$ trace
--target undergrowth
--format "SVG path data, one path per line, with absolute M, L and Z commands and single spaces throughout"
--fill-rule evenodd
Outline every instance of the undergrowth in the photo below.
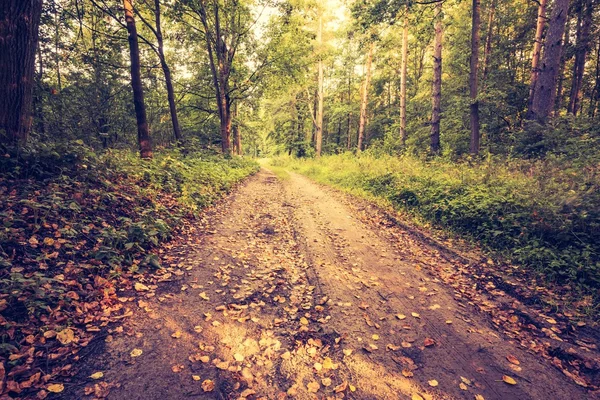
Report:
M 142 160 L 131 151 L 108 151 L 99 155 L 78 141 L 61 144 L 34 144 L 27 148 L 0 150 L 0 362 L 3 357 L 10 359 L 8 369 L 21 365 L 24 360 L 16 355 L 27 343 L 23 341 L 26 336 L 35 337 L 53 321 L 59 321 L 61 326 L 96 323 L 97 319 L 84 320 L 95 311 L 102 313 L 107 304 L 113 281 L 162 267 L 156 249 L 175 235 L 184 222 L 195 216 L 200 209 L 212 203 L 245 177 L 257 171 L 258 166 L 255 162 L 239 158 L 229 159 L 208 152 L 173 150 L 158 151 L 153 160 Z
M 549 282 L 559 283 L 581 294 L 583 306 L 593 307 L 598 304 L 600 281 L 600 178 L 597 166 L 584 168 L 549 158 L 535 161 L 511 160 L 490 158 L 484 161 L 455 163 L 443 160 L 427 161 L 411 157 L 374 156 L 367 153 L 357 157 L 351 154 L 325 156 L 318 159 L 279 158 L 272 161 L 273 165 L 294 170 L 318 180 L 344 189 L 357 190 L 386 200 L 406 213 L 437 226 L 474 239 L 485 248 L 500 255 Z

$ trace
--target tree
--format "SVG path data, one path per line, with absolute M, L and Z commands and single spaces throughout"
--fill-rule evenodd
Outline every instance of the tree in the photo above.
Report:
M 472 5 L 472 19 L 471 42 L 470 75 L 469 79 L 470 85 L 470 97 L 471 101 L 470 110 L 470 123 L 471 127 L 470 144 L 470 152 L 473 156 L 479 154 L 480 140 L 479 106 L 478 93 L 478 73 L 479 53 L 480 31 L 480 0 L 473 0 Z
M 139 150 L 142 158 L 152 158 L 152 151 L 151 142 L 146 112 L 140 66 L 140 56 L 138 38 L 134 15 L 132 0 L 123 0 L 127 28 L 130 53 L 131 79 L 131 83 L 133 91 L 134 102 L 137 124 Z
M 440 151 L 440 130 L 441 108 L 441 96 L 442 74 L 442 59 L 443 21 L 442 1 L 437 1 L 435 8 L 435 35 L 433 53 L 433 71 L 432 94 L 431 134 L 430 135 L 430 152 L 437 155 Z
M 586 57 L 590 49 L 591 43 L 590 29 L 591 29 L 593 14 L 593 4 L 592 0 L 581 0 L 578 5 L 578 24 L 576 37 L 575 54 L 575 60 L 573 66 L 572 84 L 570 94 L 570 99 L 567 112 L 577 115 L 580 108 L 581 96 L 581 91 L 585 66 Z
M 38 38 L 38 32 L 42 8 L 42 0 L 4 0 L 0 5 L 0 140 L 2 134 L 6 135 L 6 142 L 13 144 L 22 144 L 26 142 L 32 126 L 32 119 L 31 112 L 32 106 L 35 60 Z
M 357 149 L 358 152 L 361 152 L 363 148 L 364 135 L 367 117 L 368 93 L 370 85 L 371 76 L 372 58 L 374 47 L 374 43 L 371 39 L 367 56 L 366 65 L 366 69 L 365 76 L 363 81 L 361 98 L 360 109 L 360 114 L 359 127 Z
M 548 30 L 545 42 L 545 48 L 537 81 L 532 102 L 532 108 L 531 119 L 536 119 L 540 122 L 544 123 L 549 116 L 553 108 L 556 94 L 556 83 L 560 65 L 563 44 L 562 43 L 569 6 L 569 0 L 555 0 L 550 18 Z
M 317 157 L 321 157 L 323 134 L 323 118 L 324 96 L 324 76 L 322 55 L 319 53 L 318 60 L 318 76 L 317 99 L 316 122 L 315 147 Z M 317 37 L 317 42 L 319 47 L 322 47 L 322 32 L 323 28 L 322 13 L 323 12 L 319 11 Z
M 402 145 L 405 145 L 407 137 L 406 126 L 406 89 L 407 69 L 408 47 L 408 2 L 405 8 L 404 22 L 403 22 L 402 45 L 401 68 L 400 107 L 400 136 Z
M 546 8 L 547 0 L 540 0 L 538 9 L 536 29 L 534 45 L 532 56 L 531 69 L 531 75 L 529 96 L 528 109 L 528 115 L 531 116 L 532 110 L 532 102 L 534 98 L 539 70 L 539 63 L 542 46 L 542 40 L 546 19 Z

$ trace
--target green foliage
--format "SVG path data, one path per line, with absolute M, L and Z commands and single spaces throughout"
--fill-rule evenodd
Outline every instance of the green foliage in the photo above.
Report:
M 556 159 L 532 161 L 503 160 L 490 157 L 484 161 L 475 163 L 465 162 L 454 163 L 444 160 L 424 161 L 408 156 L 397 158 L 386 156 L 375 157 L 367 153 L 357 158 L 351 155 L 329 156 L 316 160 L 278 159 L 276 163 L 304 173 L 321 181 L 347 189 L 354 189 L 388 200 L 395 206 L 413 215 L 458 233 L 474 238 L 486 248 L 497 252 L 552 281 L 572 283 L 587 288 L 600 288 L 600 185 L 597 168 L 580 169 L 576 164 Z
M 126 269 L 133 271 L 160 268 L 160 263 L 153 249 L 171 239 L 187 218 L 193 217 L 200 208 L 209 205 L 258 168 L 255 162 L 240 158 L 228 159 L 206 151 L 168 150 L 158 151 L 153 160 L 140 160 L 138 155 L 127 150 L 109 151 L 99 155 L 79 141 L 56 144 L 32 143 L 25 148 L 9 149 L 0 158 L 0 312 L 9 321 L 18 321 L 30 314 L 43 313 L 59 304 L 70 303 L 65 275 L 78 271 L 77 277 L 85 287 L 88 278 L 116 276 Z M 99 294 L 95 291 L 89 291 L 89 301 Z

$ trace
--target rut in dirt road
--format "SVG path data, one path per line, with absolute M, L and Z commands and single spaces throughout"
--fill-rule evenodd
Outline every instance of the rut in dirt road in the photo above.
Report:
M 453 264 L 425 243 L 414 245 L 400 233 L 363 221 L 359 210 L 347 203 L 347 197 L 294 174 L 282 181 L 264 169 L 211 212 L 201 240 L 170 250 L 177 261 L 165 273 L 160 283 L 140 281 L 149 289 L 136 298 L 131 292 L 124 300 L 134 309 L 134 316 L 107 341 L 104 351 L 88 361 L 82 377 L 94 371 L 104 371 L 104 382 L 72 385 L 68 396 L 81 399 L 83 393 L 114 399 L 252 398 L 277 399 L 291 398 L 412 399 L 580 399 L 593 397 L 536 353 L 491 323 L 492 318 L 463 295 L 427 270 L 433 262 L 450 276 L 465 266 Z

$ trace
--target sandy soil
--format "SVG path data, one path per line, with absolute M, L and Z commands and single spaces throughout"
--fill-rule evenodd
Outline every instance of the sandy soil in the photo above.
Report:
M 70 386 L 66 398 L 83 398 L 85 393 L 111 399 L 168 399 L 205 398 L 233 399 L 336 398 L 371 399 L 585 399 L 597 396 L 557 368 L 556 360 L 540 355 L 537 338 L 521 330 L 523 318 L 537 319 L 539 313 L 499 290 L 484 289 L 479 272 L 471 270 L 465 258 L 384 218 L 377 209 L 294 174 L 282 181 L 265 169 L 237 189 L 228 199 L 207 214 L 202 236 L 170 251 L 175 260 L 158 286 L 139 280 L 148 289 L 122 295 L 134 314 L 123 326 L 115 329 L 100 349 L 86 359 L 78 381 Z M 589 360 L 596 356 L 589 348 L 573 346 L 573 356 L 585 351 Z M 104 375 L 99 382 L 86 377 L 101 370 Z M 515 312 L 505 314 L 506 304 L 516 304 Z M 504 383 L 503 376 L 512 378 L 516 384 Z M 143 351 L 133 358 L 133 350 Z

